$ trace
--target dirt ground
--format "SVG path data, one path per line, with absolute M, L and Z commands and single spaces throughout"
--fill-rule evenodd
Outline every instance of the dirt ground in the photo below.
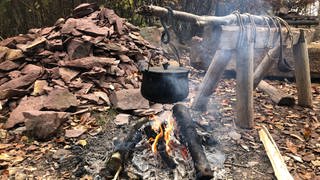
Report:
M 282 107 L 275 105 L 267 95 L 258 90 L 254 94 L 255 120 L 255 127 L 251 130 L 242 130 L 234 127 L 235 113 L 233 108 L 236 100 L 235 93 L 235 79 L 226 76 L 219 84 L 218 88 L 210 100 L 208 107 L 208 111 L 204 113 L 192 112 L 193 118 L 197 123 L 200 131 L 203 135 L 213 137 L 217 143 L 203 145 L 207 152 L 217 151 L 208 157 L 214 171 L 214 179 L 276 179 L 270 162 L 258 135 L 258 130 L 265 124 L 278 146 L 291 174 L 297 179 L 320 179 L 320 173 L 320 143 L 320 122 L 320 86 L 317 82 L 312 84 L 314 109 L 303 108 L 299 106 L 289 107 Z M 114 122 L 114 118 L 118 111 L 111 109 L 101 112 L 92 112 L 70 118 L 59 134 L 51 140 L 44 142 L 39 142 L 29 138 L 17 129 L 13 131 L 6 131 L 2 129 L 0 133 L 1 139 L 0 149 L 1 153 L 0 173 L 2 178 L 19 179 L 89 179 L 98 178 L 97 173 L 104 166 L 104 162 L 111 154 L 116 144 L 124 138 L 131 127 L 140 117 L 132 117 L 127 125 L 117 126 Z M 141 156 L 146 156 L 147 162 L 152 160 L 157 173 L 150 172 L 150 176 L 144 176 L 144 172 L 136 172 L 134 177 L 138 179 L 166 179 L 171 176 L 162 176 L 161 173 L 167 173 L 168 169 L 162 167 L 160 161 L 156 162 L 158 157 L 151 152 L 150 146 L 141 143 L 133 154 L 134 159 L 139 152 Z M 192 101 L 204 73 L 194 72 L 191 77 L 190 86 L 191 91 L 189 96 L 183 103 L 188 105 Z M 64 136 L 63 130 L 81 124 L 90 127 L 84 134 L 77 138 L 68 138 Z M 296 97 L 296 90 L 294 82 L 273 80 L 268 82 L 280 89 Z M 128 179 L 128 175 L 134 162 L 129 161 L 125 165 L 125 169 L 121 175 L 122 179 Z M 164 109 L 170 110 L 171 105 L 166 105 Z

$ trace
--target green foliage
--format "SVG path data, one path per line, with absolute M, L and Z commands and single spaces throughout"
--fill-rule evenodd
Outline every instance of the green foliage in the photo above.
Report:
M 61 17 L 65 18 L 69 16 L 73 8 L 79 4 L 88 2 L 90 3 L 94 2 L 106 7 L 114 9 L 120 16 L 128 19 L 132 23 L 140 26 L 153 25 L 155 21 L 155 18 L 145 18 L 135 13 L 135 11 L 139 6 L 150 4 L 162 6 L 168 6 L 168 4 L 175 4 L 175 8 L 178 9 L 198 14 L 210 14 L 215 8 L 215 4 L 218 2 L 233 4 L 235 9 L 247 7 L 247 9 L 253 10 L 260 5 L 262 8 L 264 2 L 270 3 L 274 8 L 278 8 L 282 6 L 287 6 L 291 8 L 299 7 L 298 10 L 303 10 L 304 4 L 312 2 L 316 0 L 280 0 L 273 0 L 269 1 L 265 0 L 231 0 L 227 1 L 223 0 L 166 0 L 26 0 L 0 0 L 0 36 L 6 37 L 22 33 L 26 33 L 28 29 L 39 27 L 52 26 L 55 22 L 55 21 Z M 247 11 L 244 8 L 243 11 Z

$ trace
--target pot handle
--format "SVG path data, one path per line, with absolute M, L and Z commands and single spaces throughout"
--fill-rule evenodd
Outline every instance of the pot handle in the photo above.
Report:
M 174 45 L 175 44 L 170 43 L 170 36 L 167 24 L 165 22 L 164 17 L 161 17 L 160 20 L 162 27 L 163 25 L 164 31 L 162 33 L 161 38 L 161 42 L 165 44 L 168 44 L 171 50 L 172 50 L 176 57 L 179 63 L 179 66 L 182 67 L 182 63 L 181 63 L 179 51 L 177 49 Z M 165 8 L 168 10 L 167 18 L 169 21 L 169 23 L 172 23 L 173 16 L 173 12 L 172 8 L 168 7 Z

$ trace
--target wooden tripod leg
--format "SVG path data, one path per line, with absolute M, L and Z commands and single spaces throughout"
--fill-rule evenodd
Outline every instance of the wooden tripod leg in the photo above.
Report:
M 237 95 L 236 110 L 237 114 L 236 118 L 235 123 L 239 128 L 249 129 L 253 128 L 254 124 L 254 120 L 253 115 L 254 117 L 253 102 L 253 83 L 254 77 L 253 73 L 254 43 L 250 38 L 250 35 L 244 37 L 245 39 L 243 45 L 237 49 L 236 66 L 236 91 Z M 248 29 L 244 32 L 248 33 Z
M 266 75 L 275 62 L 277 57 L 279 57 L 280 47 L 281 46 L 276 46 L 268 52 L 261 62 L 257 67 L 254 72 L 254 90 L 263 79 Z
M 293 53 L 295 61 L 295 72 L 296 84 L 298 92 L 298 104 L 301 106 L 308 107 L 312 107 L 312 101 L 311 82 L 310 73 L 309 58 L 307 44 L 305 36 L 305 32 L 306 31 L 302 30 L 300 31 L 300 35 L 299 42 L 295 45 L 293 47 Z
M 231 59 L 232 53 L 230 50 L 220 50 L 222 51 L 217 51 L 212 61 L 204 78 L 203 81 L 200 86 L 200 89 L 197 94 L 192 105 L 192 108 L 196 110 L 206 110 L 206 106 L 209 100 L 210 95 L 213 93 L 227 66 Z

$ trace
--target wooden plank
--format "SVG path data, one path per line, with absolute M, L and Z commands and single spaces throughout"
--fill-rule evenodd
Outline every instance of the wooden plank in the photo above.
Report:
M 263 144 L 270 161 L 274 170 L 275 176 L 276 176 L 278 180 L 293 180 L 293 178 L 291 174 L 289 172 L 285 163 L 277 146 L 271 135 L 268 130 L 265 126 L 262 126 L 262 128 L 259 132 L 259 137 Z
M 200 88 L 196 95 L 196 96 L 192 105 L 192 108 L 196 110 L 206 110 L 206 106 L 209 100 L 210 95 L 212 95 L 212 94 L 216 88 L 223 74 L 226 67 L 231 59 L 232 53 L 231 51 L 227 50 L 217 51 L 212 61 L 200 86 Z
M 237 117 L 235 123 L 238 127 L 246 129 L 250 129 L 254 127 L 253 108 L 253 65 L 254 47 L 254 43 L 252 39 L 251 33 L 251 29 L 247 28 L 244 34 L 247 33 L 247 35 L 244 35 L 244 43 L 237 49 L 236 64 L 236 95 L 237 99 L 236 106 Z
M 277 46 L 279 42 L 278 39 L 279 37 L 278 28 L 270 28 L 270 29 L 266 27 L 256 27 L 256 41 L 254 47 L 254 48 L 259 49 L 268 48 Z M 236 49 L 237 42 L 239 35 L 240 31 L 240 27 L 235 25 L 236 26 L 221 26 L 221 37 L 219 42 L 218 49 L 224 49 L 228 50 L 232 49 Z M 292 40 L 290 37 L 286 28 L 282 28 L 283 45 L 286 46 L 290 47 L 293 45 L 297 44 L 299 39 L 300 34 L 300 30 L 296 28 L 291 28 L 292 38 Z M 311 34 L 315 31 L 310 30 L 306 30 L 306 33 Z M 247 24 L 246 28 L 251 28 L 251 26 Z
M 309 58 L 307 44 L 305 36 L 305 31 L 301 30 L 299 41 L 299 43 L 293 46 L 293 53 L 295 61 L 295 72 L 296 84 L 298 92 L 298 104 L 301 106 L 308 107 L 312 107 L 312 101 L 311 82 L 310 73 Z

